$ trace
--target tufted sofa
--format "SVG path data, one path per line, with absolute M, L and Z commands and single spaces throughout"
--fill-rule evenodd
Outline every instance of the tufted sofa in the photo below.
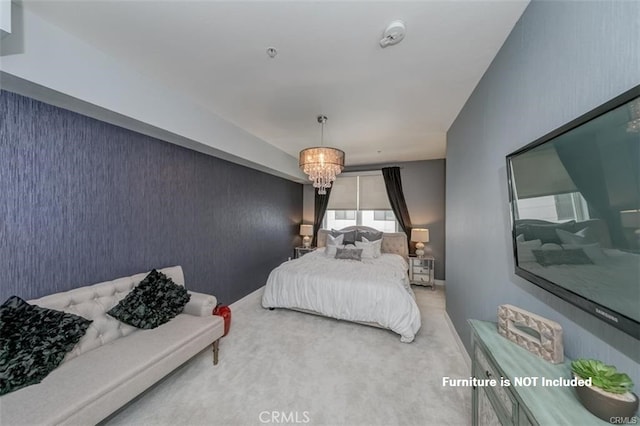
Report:
M 29 303 L 82 316 L 93 321 L 86 333 L 71 352 L 67 354 L 62 364 L 45 378 L 41 383 L 24 388 L 0 397 L 0 425 L 72 424 L 79 425 L 96 424 L 121 407 L 196 354 L 213 344 L 214 365 L 217 361 L 219 339 L 223 334 L 224 325 L 221 317 L 211 315 L 217 301 L 214 296 L 191 292 L 191 298 L 181 314 L 159 327 L 149 330 L 141 330 L 120 322 L 105 313 L 113 307 L 148 274 L 142 273 L 128 277 L 84 287 L 30 301 Z M 177 284 L 184 286 L 184 278 L 181 266 L 160 269 Z

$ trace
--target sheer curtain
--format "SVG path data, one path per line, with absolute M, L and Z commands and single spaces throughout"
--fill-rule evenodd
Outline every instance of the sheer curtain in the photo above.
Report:
M 398 222 L 403 231 L 407 234 L 407 240 L 410 242 L 412 225 L 406 204 L 401 182 L 400 167 L 388 167 L 382 169 L 386 189 L 390 204 Z

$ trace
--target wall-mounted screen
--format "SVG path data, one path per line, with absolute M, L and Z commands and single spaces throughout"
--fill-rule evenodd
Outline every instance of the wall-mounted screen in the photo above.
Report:
M 640 340 L 640 85 L 611 101 L 507 156 L 515 268 L 517 274 L 635 337 Z

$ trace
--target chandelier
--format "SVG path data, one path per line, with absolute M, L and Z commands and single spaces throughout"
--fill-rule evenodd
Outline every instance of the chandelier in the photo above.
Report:
M 344 168 L 345 153 L 341 150 L 334 148 L 323 146 L 324 130 L 324 125 L 327 120 L 326 116 L 321 115 L 317 117 L 317 121 L 321 124 L 321 146 L 307 148 L 301 151 L 299 155 L 299 167 L 309 176 L 309 180 L 313 181 L 313 187 L 318 189 L 318 194 L 322 195 L 326 193 L 326 189 L 331 187 L 333 181 L 335 181 L 337 175 L 341 173 Z

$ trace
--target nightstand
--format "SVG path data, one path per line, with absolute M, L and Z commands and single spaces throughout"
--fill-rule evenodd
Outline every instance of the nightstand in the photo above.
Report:
M 435 291 L 434 268 L 435 259 L 431 256 L 415 257 L 409 257 L 409 275 L 410 283 L 415 285 L 430 286 Z
M 317 248 L 313 247 L 304 247 L 300 246 L 302 247 L 295 247 L 294 252 L 294 259 L 296 259 L 303 256 L 304 255 L 313 251 Z

